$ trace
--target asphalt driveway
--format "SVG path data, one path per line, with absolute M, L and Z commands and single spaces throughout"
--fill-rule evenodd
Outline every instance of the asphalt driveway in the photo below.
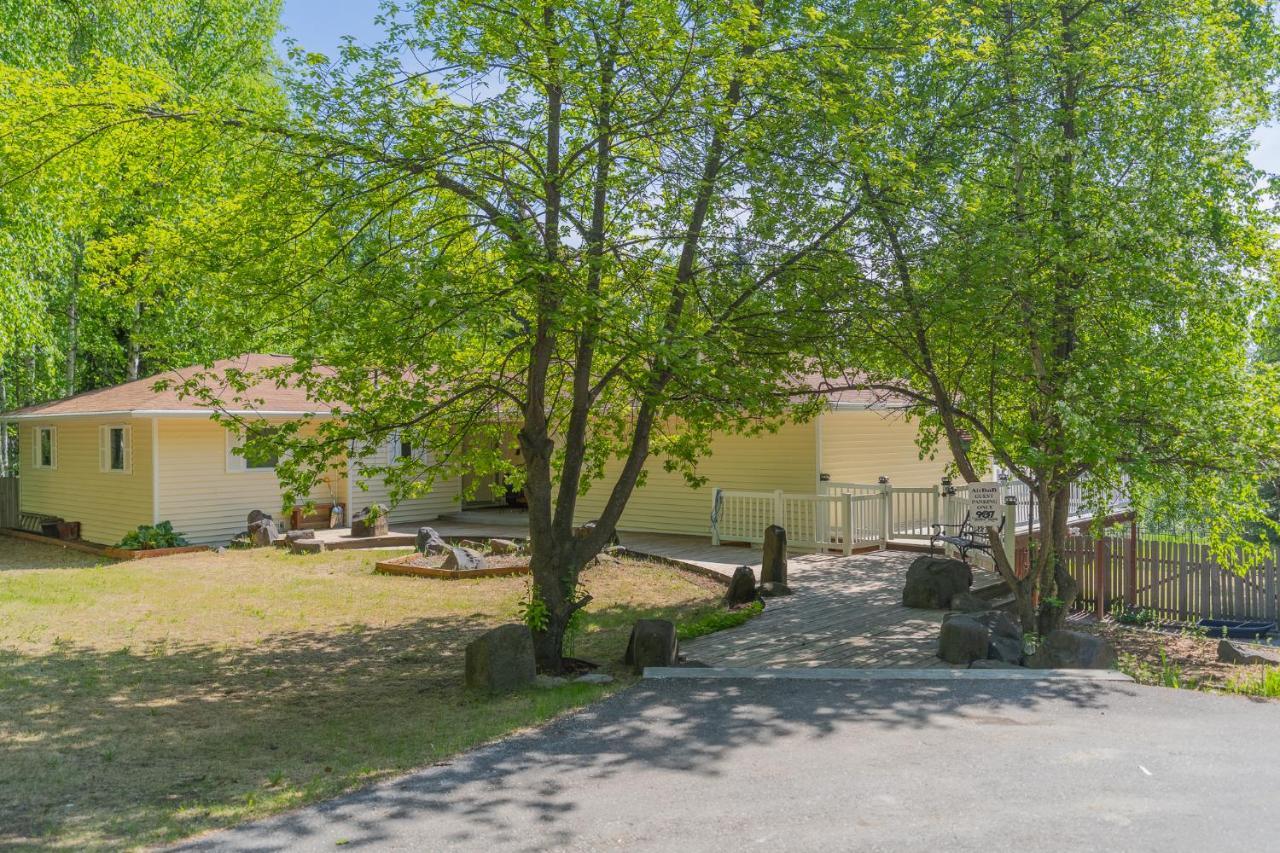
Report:
M 651 680 L 571 717 L 468 753 L 453 761 L 341 799 L 201 839 L 187 849 L 247 851 L 365 849 L 512 851 L 543 850 L 946 850 L 1267 850 L 1277 845 L 1276 807 L 1280 802 L 1280 703 L 1098 681 Z

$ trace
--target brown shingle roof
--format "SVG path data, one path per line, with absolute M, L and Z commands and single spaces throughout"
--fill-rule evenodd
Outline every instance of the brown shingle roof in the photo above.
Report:
M 259 380 L 240 393 L 222 381 L 228 369 L 254 375 L 263 370 L 288 366 L 294 359 L 281 355 L 247 354 L 218 361 L 210 367 L 193 366 L 114 386 L 88 391 L 62 399 L 34 405 L 0 415 L 0 417 L 30 419 L 79 415 L 143 413 L 200 413 L 212 410 L 193 397 L 181 398 L 177 386 L 198 376 L 206 387 L 230 409 L 244 410 L 238 399 L 254 400 L 253 409 L 262 413 L 301 414 L 330 412 L 328 404 L 317 404 L 309 399 L 305 390 L 273 379 Z M 171 387 L 156 391 L 154 385 L 162 381 L 168 381 Z

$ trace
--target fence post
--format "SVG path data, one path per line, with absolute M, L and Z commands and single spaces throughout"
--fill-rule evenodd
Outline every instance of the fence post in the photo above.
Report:
M 846 556 L 851 555 L 854 532 L 855 528 L 853 516 L 853 495 L 847 492 L 842 495 L 844 512 L 843 552 Z
M 786 528 L 784 492 L 781 488 L 774 491 L 775 506 L 774 519 L 774 524 L 780 527 Z
M 941 487 L 936 484 L 933 487 L 932 517 L 929 521 L 931 531 L 934 525 L 945 523 L 942 508 L 942 501 L 943 497 Z
M 1100 534 L 1095 542 L 1094 560 L 1095 566 L 1095 615 L 1100 620 L 1106 616 L 1106 581 L 1108 574 L 1106 562 L 1107 556 L 1107 549 L 1105 537 Z
M 718 547 L 720 544 L 720 538 L 718 529 L 719 515 L 722 505 L 722 489 L 719 487 L 715 487 L 712 494 L 711 533 L 712 545 Z
M 1129 607 L 1136 607 L 1137 577 L 1137 568 L 1138 528 L 1136 515 L 1131 519 L 1129 535 L 1129 550 L 1126 556 L 1126 562 L 1124 600 Z

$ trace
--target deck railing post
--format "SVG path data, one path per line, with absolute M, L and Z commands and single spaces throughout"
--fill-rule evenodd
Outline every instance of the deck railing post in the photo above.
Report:
M 720 546 L 720 537 L 718 528 L 719 516 L 722 506 L 722 489 L 718 487 L 713 489 L 712 497 L 711 528 L 711 537 L 713 546 Z
M 851 554 L 854 531 L 855 528 L 853 516 L 853 497 L 851 493 L 846 493 L 842 495 L 843 501 L 844 522 L 843 541 L 843 551 L 846 556 Z
M 880 544 L 882 549 L 886 548 L 892 535 L 892 487 L 888 476 L 881 476 L 877 479 L 881 489 L 881 540 Z

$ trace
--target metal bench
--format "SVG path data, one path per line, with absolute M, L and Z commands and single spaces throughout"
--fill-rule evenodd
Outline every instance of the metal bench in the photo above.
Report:
M 932 525 L 934 531 L 930 538 L 930 554 L 934 552 L 939 541 L 953 546 L 959 551 L 960 559 L 967 564 L 967 555 L 970 550 L 976 550 L 991 556 L 990 527 L 976 527 L 970 523 L 970 516 L 967 511 L 962 521 L 958 524 L 951 525 L 938 523 Z M 1002 532 L 1005 520 L 1002 516 L 1000 523 L 995 529 L 997 535 Z M 956 529 L 956 534 L 946 533 L 947 529 Z
M 42 513 L 24 511 L 19 514 L 18 523 L 18 527 L 23 530 L 36 533 L 43 533 L 44 524 L 62 522 L 63 518 Z

